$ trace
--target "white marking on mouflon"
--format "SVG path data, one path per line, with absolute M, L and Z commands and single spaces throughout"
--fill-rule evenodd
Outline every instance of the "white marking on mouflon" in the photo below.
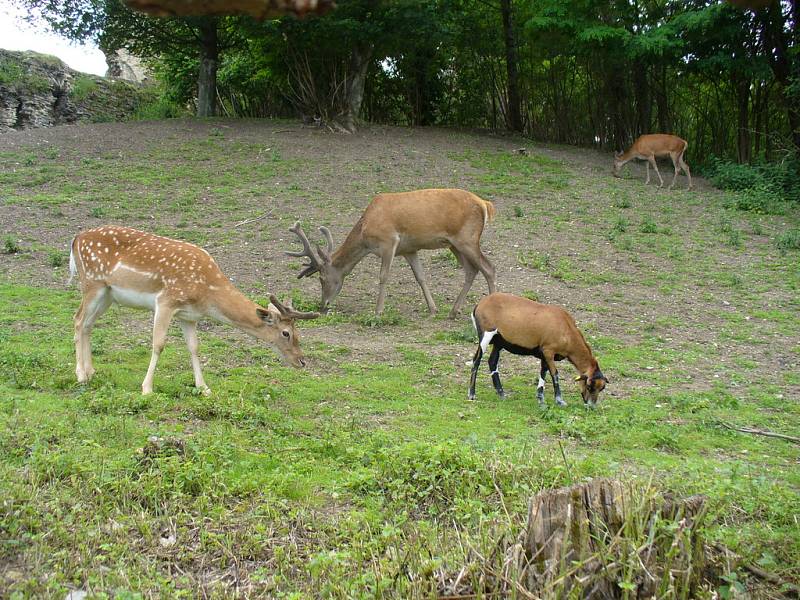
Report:
M 495 330 L 484 332 L 482 339 L 480 343 L 481 348 L 483 353 L 487 352 L 488 346 L 493 338 L 497 332 L 497 328 Z

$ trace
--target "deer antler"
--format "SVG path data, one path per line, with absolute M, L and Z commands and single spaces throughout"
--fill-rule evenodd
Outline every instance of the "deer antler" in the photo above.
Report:
M 331 232 L 328 228 L 324 226 L 320 226 L 319 231 L 323 234 L 326 239 L 327 243 L 327 249 L 323 250 L 321 246 L 317 244 L 317 249 L 319 254 L 325 262 L 330 262 L 331 258 L 331 254 L 334 250 L 334 244 Z
M 296 310 L 290 306 L 287 306 L 281 303 L 274 294 L 269 294 L 270 302 L 284 317 L 288 318 L 305 320 L 306 319 L 315 319 L 321 315 L 317 312 L 302 312 Z
M 304 265 L 304 269 L 298 274 L 298 278 L 307 277 L 319 271 L 321 266 L 320 262 L 314 254 L 309 241 L 307 237 L 303 231 L 299 220 L 288 230 L 296 234 L 303 246 L 303 250 L 299 252 L 289 251 L 285 251 L 286 255 L 294 257 L 308 258 L 310 262 L 306 265 Z

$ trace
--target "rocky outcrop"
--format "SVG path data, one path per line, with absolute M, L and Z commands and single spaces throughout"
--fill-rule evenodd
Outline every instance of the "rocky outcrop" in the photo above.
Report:
M 130 53 L 127 49 L 122 48 L 111 52 L 105 52 L 108 69 L 106 73 L 106 77 L 111 77 L 134 83 L 146 83 L 150 81 L 150 73 L 147 68 L 138 57 Z
M 100 121 L 121 120 L 130 117 L 148 94 L 147 89 L 126 82 L 85 74 L 72 70 L 56 57 L 30 52 L 17 52 L 0 49 L 0 134 L 11 130 L 44 127 L 79 121 Z

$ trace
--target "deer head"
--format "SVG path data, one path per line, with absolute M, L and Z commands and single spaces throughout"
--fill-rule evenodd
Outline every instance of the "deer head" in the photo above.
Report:
M 299 344 L 299 337 L 295 325 L 295 320 L 313 319 L 318 317 L 320 313 L 295 311 L 292 307 L 290 301 L 283 305 L 275 295 L 270 294 L 270 305 L 267 309 L 257 308 L 258 315 L 263 323 L 264 328 L 263 332 L 259 332 L 258 336 L 271 343 L 284 361 L 293 366 L 301 368 L 305 366 L 305 360 Z
M 320 310 L 325 314 L 328 310 L 331 302 L 341 290 L 344 279 L 344 272 L 332 264 L 331 256 L 334 250 L 333 238 L 329 230 L 323 226 L 319 227 L 319 231 L 323 234 L 327 243 L 327 248 L 323 249 L 322 245 L 316 244 L 316 254 L 315 254 L 307 237 L 303 231 L 298 220 L 289 230 L 295 233 L 303 246 L 303 250 L 298 252 L 290 251 L 285 252 L 288 256 L 307 258 L 309 261 L 299 273 L 298 278 L 307 277 L 319 272 L 322 294 Z

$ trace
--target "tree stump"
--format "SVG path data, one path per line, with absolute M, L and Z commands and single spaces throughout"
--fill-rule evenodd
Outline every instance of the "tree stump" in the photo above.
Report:
M 586 483 L 539 493 L 529 503 L 528 522 L 517 549 L 517 580 L 526 590 L 543 597 L 598 598 L 640 598 L 665 597 L 689 598 L 700 583 L 705 566 L 704 546 L 699 530 L 704 516 L 705 496 L 693 496 L 679 501 L 670 493 L 660 493 L 648 486 L 638 486 L 605 479 L 597 479 Z

